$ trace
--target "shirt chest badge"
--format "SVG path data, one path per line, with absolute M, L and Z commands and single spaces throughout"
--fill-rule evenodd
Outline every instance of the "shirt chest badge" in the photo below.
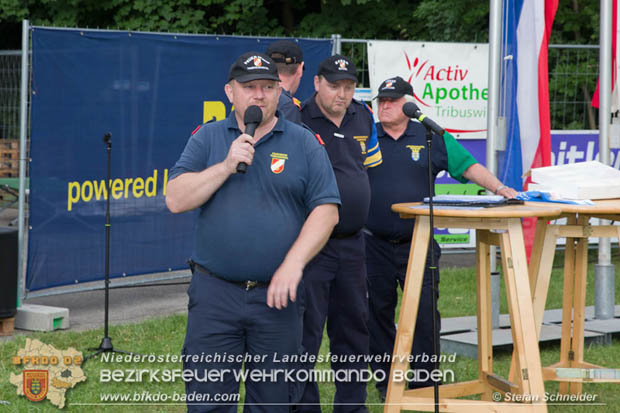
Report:
M 410 149 L 411 151 L 411 157 L 413 161 L 418 161 L 420 158 L 420 151 L 425 147 L 422 145 L 407 145 L 406 147 Z
M 356 141 L 358 141 L 361 147 L 361 153 L 365 155 L 367 151 L 366 141 L 368 140 L 368 136 L 353 136 Z
M 286 160 L 288 159 L 288 155 L 286 154 L 273 152 L 270 156 L 272 158 L 271 165 L 271 171 L 275 174 L 279 174 L 283 172 Z

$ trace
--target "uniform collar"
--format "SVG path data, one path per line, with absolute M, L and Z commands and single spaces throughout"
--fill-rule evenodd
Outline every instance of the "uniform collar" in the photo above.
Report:
M 408 121 L 407 127 L 401 136 L 415 136 L 415 122 L 411 121 Z M 379 138 L 388 137 L 392 138 L 391 137 L 384 129 L 382 124 L 379 122 L 376 124 L 377 128 L 377 135 Z
M 229 115 L 227 116 L 226 121 L 226 125 L 227 129 L 233 129 L 241 133 L 241 131 L 237 123 L 237 120 L 235 116 L 235 111 L 231 111 Z M 280 111 L 276 110 L 275 116 L 278 118 L 277 122 L 271 132 L 284 132 L 284 119 Z
M 381 122 L 377 122 L 376 124 L 377 136 L 380 138 L 387 136 L 387 131 L 386 133 Z
M 292 98 L 292 97 L 291 93 L 287 90 L 283 88 L 282 87 L 282 92 L 280 92 L 284 95 Z
M 323 118 L 327 119 L 327 118 L 320 109 L 315 99 L 317 93 L 315 92 L 310 99 L 305 102 L 302 107 L 302 110 L 307 107 L 309 111 L 311 118 Z M 353 99 L 347 110 L 345 114 L 345 118 L 349 116 L 353 116 L 356 112 L 356 107 L 355 103 L 357 102 Z
M 274 135 L 275 132 L 280 134 L 284 132 L 284 118 L 280 111 L 276 110 L 275 116 L 278 118 L 277 122 L 271 131 L 260 139 L 257 143 L 257 145 L 267 140 Z M 226 120 L 226 125 L 227 129 L 237 131 L 235 132 L 241 134 L 241 130 L 239 129 L 235 115 L 235 111 L 231 111 Z

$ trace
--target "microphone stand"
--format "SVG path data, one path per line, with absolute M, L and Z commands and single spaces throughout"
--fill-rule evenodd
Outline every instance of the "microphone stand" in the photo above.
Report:
M 104 336 L 98 348 L 88 348 L 96 351 L 83 359 L 82 366 L 91 358 L 105 352 L 113 352 L 133 355 L 136 353 L 115 349 L 108 334 L 109 321 L 109 289 L 110 279 L 109 275 L 110 259 L 110 209 L 111 187 L 111 151 L 112 147 L 111 140 L 111 133 L 108 132 L 104 134 L 103 140 L 106 145 L 107 155 L 107 193 L 105 219 L 105 268 L 104 289 L 105 293 L 104 306 Z
M 437 329 L 437 297 L 438 291 L 436 279 L 436 266 L 434 254 L 434 221 L 433 198 L 433 191 L 434 181 L 432 173 L 432 131 L 430 127 L 423 123 L 426 129 L 426 137 L 428 160 L 428 178 L 429 200 L 429 207 L 430 235 L 429 239 L 430 249 L 430 263 L 429 268 L 431 272 L 432 295 L 431 299 L 432 303 L 433 343 L 433 351 L 435 355 L 434 369 L 438 371 L 439 367 L 438 356 L 439 356 L 438 337 L 439 333 Z M 434 407 L 435 413 L 439 413 L 439 385 L 437 381 L 433 379 Z
M 439 348 L 438 344 L 439 334 L 437 327 L 437 303 L 438 289 L 436 279 L 436 266 L 434 254 L 434 210 L 433 197 L 434 181 L 432 173 L 432 136 L 433 130 L 440 138 L 445 132 L 442 128 L 430 119 L 421 113 L 416 104 L 412 102 L 408 102 L 403 105 L 402 110 L 405 115 L 410 118 L 417 118 L 426 129 L 426 137 L 428 156 L 428 180 L 430 235 L 429 239 L 430 247 L 430 262 L 428 267 L 431 272 L 432 295 L 431 300 L 432 304 L 433 342 L 433 351 L 436 356 L 434 367 L 435 371 L 439 369 Z M 439 385 L 437 381 L 433 379 L 434 397 L 434 412 L 439 413 Z

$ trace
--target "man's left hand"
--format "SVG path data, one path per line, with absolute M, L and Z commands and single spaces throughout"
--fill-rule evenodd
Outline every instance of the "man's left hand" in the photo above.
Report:
M 514 189 L 510 187 L 505 186 L 498 191 L 495 193 L 498 195 L 504 196 L 506 198 L 514 198 L 516 197 L 518 193 Z
M 270 282 L 267 292 L 267 305 L 272 308 L 274 307 L 279 310 L 288 306 L 289 296 L 292 303 L 296 301 L 297 288 L 303 274 L 303 267 L 283 262 L 274 274 Z

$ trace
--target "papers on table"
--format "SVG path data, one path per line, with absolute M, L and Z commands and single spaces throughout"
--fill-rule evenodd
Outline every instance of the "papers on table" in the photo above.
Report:
M 605 199 L 620 198 L 620 171 L 596 161 L 569 164 L 532 169 L 532 183 L 528 187 L 528 192 L 549 193 L 555 199 L 590 200 L 595 199 Z M 547 200 L 544 202 L 561 202 L 557 201 Z
M 489 207 L 522 204 L 522 200 L 504 198 L 503 196 L 495 195 L 437 195 L 433 197 L 433 204 L 438 206 L 469 207 Z M 429 197 L 424 198 L 424 203 L 429 203 Z

